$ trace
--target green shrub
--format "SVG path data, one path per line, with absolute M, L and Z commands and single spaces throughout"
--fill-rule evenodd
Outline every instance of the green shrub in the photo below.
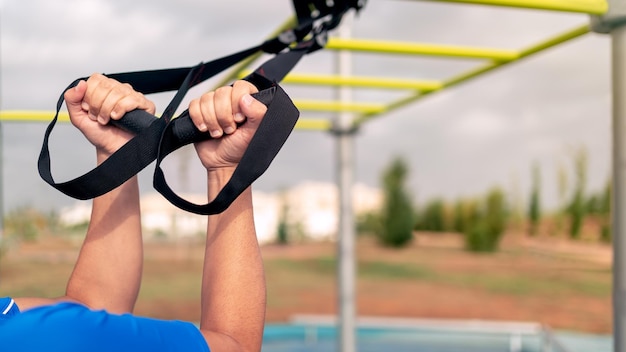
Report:
M 580 237 L 585 215 L 586 216 L 584 195 L 587 177 L 587 153 L 584 148 L 580 148 L 574 155 L 574 164 L 575 168 L 576 182 L 572 199 L 568 207 L 568 213 L 570 217 L 570 223 L 569 234 L 571 238 L 576 239 Z
M 446 212 L 443 200 L 439 199 L 433 199 L 428 202 L 422 211 L 417 213 L 417 220 L 415 224 L 415 229 L 419 231 L 426 231 L 441 232 L 446 231 Z
M 357 234 L 361 235 L 368 234 L 379 235 L 382 231 L 382 224 L 381 213 L 372 211 L 367 213 L 359 214 L 357 217 L 357 225 L 356 223 Z
M 540 171 L 538 163 L 534 163 L 532 170 L 532 184 L 530 200 L 528 213 L 529 221 L 529 235 L 533 236 L 537 234 L 539 224 L 541 216 L 540 201 Z
M 385 198 L 382 214 L 382 226 L 379 235 L 379 242 L 385 246 L 392 247 L 401 247 L 405 246 L 412 241 L 413 237 L 414 219 L 414 214 L 412 202 L 406 187 L 406 180 L 408 172 L 408 167 L 402 158 L 396 158 L 388 169 L 384 173 L 383 177 Z
M 493 252 L 497 250 L 502 236 L 505 230 L 507 219 L 507 211 L 504 194 L 499 188 L 493 188 L 487 195 L 480 207 L 477 220 L 472 223 L 465 232 L 465 244 L 467 249 L 474 252 Z
M 480 216 L 478 203 L 474 200 L 468 199 L 460 199 L 455 203 L 453 219 L 453 230 L 460 233 L 464 233 L 470 230 L 471 226 L 477 222 Z
M 45 228 L 47 223 L 45 217 L 33 209 L 29 208 L 18 208 L 8 213 L 5 219 L 5 234 L 8 238 L 12 238 L 19 241 L 25 241 L 30 242 L 35 241 L 40 234 L 41 230 Z
M 599 212 L 601 224 L 601 228 L 600 239 L 604 242 L 608 243 L 612 242 L 611 215 L 612 191 L 611 181 L 609 180 L 606 184 L 602 195 L 599 202 Z

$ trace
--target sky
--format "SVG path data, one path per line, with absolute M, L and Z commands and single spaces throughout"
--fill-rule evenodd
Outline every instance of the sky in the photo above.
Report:
M 572 150 L 583 148 L 588 152 L 588 192 L 600 191 L 610 174 L 611 127 L 610 38 L 606 35 L 592 33 L 502 68 L 369 121 L 362 126 L 355 138 L 355 181 L 379 188 L 382 174 L 394 158 L 402 157 L 409 166 L 408 187 L 418 206 L 437 196 L 449 200 L 480 195 L 499 185 L 520 205 L 528 198 L 532 163 L 539 163 L 541 170 L 542 201 L 547 208 L 558 205 L 557 178 L 558 168 L 569 170 L 572 183 Z M 52 110 L 63 89 L 74 79 L 96 72 L 108 73 L 189 66 L 256 45 L 294 14 L 290 0 L 169 1 L 73 0 L 58 1 L 32 0 L 0 0 L 0 110 Z M 406 0 L 369 0 L 365 8 L 352 22 L 353 38 L 472 46 L 518 50 L 590 21 L 587 15 Z M 41 123 L 3 123 L 1 136 L 3 152 L 2 188 L 5 212 L 29 205 L 50 211 L 76 202 L 41 181 L 35 167 L 46 125 Z M 336 142 L 333 136 L 325 132 L 295 130 L 267 172 L 254 184 L 257 190 L 277 191 L 305 181 L 336 182 Z M 354 54 L 352 60 L 354 75 L 422 79 L 445 79 L 482 64 L 476 61 L 441 58 Z M 94 151 L 70 125 L 60 125 L 51 136 L 52 171 L 57 181 L 69 180 L 90 170 L 94 165 Z M 190 147 L 167 158 L 165 168 L 168 180 L 179 192 L 204 192 L 204 175 Z M 335 53 L 327 49 L 305 57 L 293 72 L 332 74 L 335 70 Z M 283 85 L 293 100 L 331 98 L 336 94 L 330 89 Z M 408 94 L 359 89 L 353 93 L 354 101 L 385 102 Z M 140 174 L 142 192 L 150 192 L 153 164 Z M 213 86 L 214 79 L 192 91 L 185 102 Z M 149 96 L 163 109 L 171 94 Z M 303 111 L 301 118 L 321 116 Z

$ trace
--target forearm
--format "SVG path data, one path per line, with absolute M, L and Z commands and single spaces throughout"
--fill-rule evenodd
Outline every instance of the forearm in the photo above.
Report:
M 120 313 L 132 311 L 138 295 L 141 278 L 143 255 L 138 183 L 135 176 L 117 188 L 105 194 L 94 199 L 90 223 L 87 233 L 76 264 L 67 286 L 66 294 L 68 299 L 77 301 L 95 309 L 105 309 L 111 312 Z M 104 160 L 106 156 L 98 154 L 98 162 Z
M 263 265 L 254 227 L 251 189 L 247 188 L 227 210 L 220 214 L 209 217 L 202 289 L 202 308 L 201 329 L 212 349 L 216 351 L 224 350 L 255 351 L 260 350 L 265 316 L 266 295 Z M 230 176 L 230 172 L 209 172 L 209 200 L 213 198 Z

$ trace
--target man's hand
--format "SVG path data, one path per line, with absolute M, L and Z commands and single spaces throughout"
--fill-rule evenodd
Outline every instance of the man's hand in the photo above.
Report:
M 206 93 L 201 97 L 192 101 L 189 106 L 190 117 L 199 130 L 209 132 L 214 139 L 196 143 L 196 149 L 205 168 L 210 171 L 226 168 L 234 168 L 239 162 L 267 110 L 266 106 L 249 95 L 258 92 L 255 86 L 248 82 L 240 80 L 235 82 L 232 87 L 228 86 L 219 88 L 213 92 Z
M 71 121 L 97 149 L 99 153 L 110 155 L 132 138 L 131 134 L 108 124 L 110 119 L 120 119 L 125 113 L 137 109 L 142 109 L 154 115 L 156 106 L 142 94 L 133 90 L 131 86 L 106 77 L 100 74 L 93 74 L 88 80 L 79 82 L 77 86 L 67 91 L 64 96 Z

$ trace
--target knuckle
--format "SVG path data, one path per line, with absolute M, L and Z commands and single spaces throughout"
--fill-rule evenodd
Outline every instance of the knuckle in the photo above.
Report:
M 243 80 L 237 80 L 232 86 L 238 89 L 245 89 L 252 93 L 256 92 L 259 90 L 253 84 L 247 81 Z
M 215 90 L 215 94 L 221 96 L 230 94 L 231 91 L 232 93 L 232 87 L 228 86 L 222 86 L 224 87 L 220 87 Z

